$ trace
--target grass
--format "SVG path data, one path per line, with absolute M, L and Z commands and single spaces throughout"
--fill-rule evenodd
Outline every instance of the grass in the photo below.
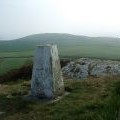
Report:
M 30 81 L 18 80 L 20 81 L 15 82 L 11 82 L 5 83 L 0 86 L 0 111 L 5 112 L 5 113 L 2 117 L 1 115 L 2 120 L 27 120 L 25 119 L 34 120 L 115 120 L 118 115 L 118 110 L 120 106 L 120 77 L 115 76 L 115 77 L 90 78 L 87 80 L 83 80 L 79 81 L 75 80 L 65 80 L 65 89 L 71 93 L 62 99 L 55 103 L 48 104 L 35 101 L 27 101 L 23 99 L 23 95 L 27 94 L 30 89 Z
M 90 46 L 84 45 L 75 45 L 77 46 L 71 45 L 73 46 L 62 46 L 61 50 L 60 48 L 59 51 L 61 56 L 65 56 L 66 58 L 66 56 L 71 57 L 79 57 L 77 58 L 82 57 L 96 58 L 103 59 L 109 59 L 116 60 L 120 60 L 120 58 L 119 54 L 120 48 L 119 46 L 115 47 L 112 47 L 104 45 L 88 45 Z
M 31 60 L 31 58 L 6 58 L 4 59 L 0 59 L 0 75 L 5 74 L 5 73 L 10 71 L 10 70 L 19 68 L 25 64 L 27 64 L 25 63 Z
M 0 52 L 0 58 L 9 57 L 7 58 L 12 57 L 23 57 L 32 56 L 33 55 L 33 51 L 21 51 L 17 52 Z

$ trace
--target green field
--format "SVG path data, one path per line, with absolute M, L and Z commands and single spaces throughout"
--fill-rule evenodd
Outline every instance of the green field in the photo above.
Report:
M 31 60 L 31 58 L 4 58 L 6 59 L 1 59 L 0 64 L 0 75 L 5 74 L 7 72 L 8 72 L 13 69 L 17 69 L 26 64 L 27 61 Z
M 0 58 L 2 58 L 9 57 L 7 58 L 12 57 L 28 57 L 26 56 L 30 57 L 28 56 L 33 56 L 33 51 L 21 51 L 19 52 L 0 52 Z
M 2 74 L 12 69 L 17 68 L 24 64 L 25 63 L 27 59 L 24 58 L 34 56 L 34 51 L 36 47 L 36 45 L 43 44 L 47 44 L 51 43 L 53 44 L 57 44 L 59 52 L 60 58 L 74 58 L 85 57 L 96 58 L 105 59 L 120 60 L 120 38 L 116 38 L 100 37 L 94 37 L 78 36 L 67 34 L 36 34 L 38 35 L 33 35 L 18 39 L 9 41 L 0 41 L 0 61 L 3 61 L 1 62 L 0 63 L 0 74 Z
M 53 103 L 42 101 L 28 100 L 24 98 L 24 95 L 28 95 L 28 93 L 30 89 L 30 81 L 20 80 L 14 82 L 10 82 L 10 81 L 5 83 L 0 86 L 0 111 L 5 112 L 0 118 L 2 120 L 32 120 L 119 120 L 118 115 L 120 111 L 119 112 L 120 104 L 120 77 L 109 77 L 105 78 L 90 78 L 87 80 L 79 80 L 81 81 L 73 80 L 64 80 L 65 84 L 65 90 L 70 93 L 61 99 L 60 100 Z

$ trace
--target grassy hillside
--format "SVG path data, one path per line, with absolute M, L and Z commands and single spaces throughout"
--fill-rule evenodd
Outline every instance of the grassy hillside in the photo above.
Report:
M 68 34 L 36 34 L 38 35 L 33 35 L 18 39 L 9 41 L 0 41 L 0 57 L 5 56 L 19 56 L 23 55 L 24 56 L 29 55 L 33 55 L 33 50 L 34 50 L 36 45 L 43 44 L 57 44 L 61 56 L 76 57 L 92 57 L 103 58 L 120 59 L 119 53 L 120 51 L 120 39 L 118 38 L 96 37 L 77 36 Z
M 36 46 L 36 45 L 43 44 L 56 44 L 58 45 L 59 53 L 60 57 L 70 57 L 74 58 L 78 57 L 89 57 L 94 58 L 109 59 L 113 59 L 120 60 L 120 38 L 116 38 L 100 37 L 94 37 L 78 36 L 67 34 L 35 34 L 37 35 L 33 35 L 18 39 L 14 40 L 6 41 L 0 41 L 0 58 L 3 58 L 0 60 L 4 61 L 4 62 L 0 62 L 0 74 L 4 72 L 1 72 L 3 68 L 7 71 L 11 68 L 7 69 L 6 68 L 9 60 L 3 57 L 12 57 L 12 58 L 9 63 L 12 68 L 16 68 L 16 65 L 12 64 L 15 63 L 22 63 L 23 61 L 23 59 L 21 58 L 17 59 L 13 59 L 13 57 L 24 57 L 33 56 L 34 54 L 34 50 Z M 22 61 L 20 62 L 16 62 L 16 60 L 18 61 Z M 3 64 L 4 63 L 4 65 L 5 66 L 1 65 L 1 63 Z M 18 64 L 17 66 L 19 66 Z
M 93 78 L 86 80 L 81 81 L 71 80 L 65 80 L 65 90 L 69 92 L 70 92 L 70 94 L 66 96 L 65 96 L 60 100 L 56 102 L 52 103 L 47 103 L 43 101 L 34 101 L 23 99 L 25 94 L 26 95 L 27 95 L 30 89 L 30 81 L 19 80 L 19 81 L 5 83 L 0 86 L 0 110 L 1 112 L 5 112 L 0 118 L 2 120 L 27 120 L 25 119 L 32 120 L 117 120 L 119 110 L 120 106 L 120 77 L 108 77 L 106 78 Z

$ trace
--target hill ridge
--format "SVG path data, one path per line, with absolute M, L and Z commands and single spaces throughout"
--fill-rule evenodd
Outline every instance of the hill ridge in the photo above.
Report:
M 30 54 L 29 55 L 34 55 L 33 54 L 33 50 L 35 49 L 36 45 L 43 44 L 57 44 L 60 56 L 64 56 L 79 57 L 88 57 L 101 58 L 120 59 L 120 54 L 119 56 L 120 48 L 120 38 L 99 37 L 91 37 L 74 35 L 70 34 L 62 33 L 46 33 L 42 34 L 38 34 L 32 35 L 17 39 L 13 40 L 5 41 L 0 41 L 0 55 L 1 57 L 4 53 L 18 52 L 18 55 L 23 55 L 21 56 L 27 55 L 27 50 Z

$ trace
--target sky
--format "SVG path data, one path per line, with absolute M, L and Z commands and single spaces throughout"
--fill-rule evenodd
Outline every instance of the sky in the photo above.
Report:
M 83 35 L 97 37 L 95 36 L 99 36 L 120 37 L 120 0 L 0 0 L 0 40 L 5 40 L 18 38 L 33 34 L 46 33 L 68 33 L 78 35 Z

